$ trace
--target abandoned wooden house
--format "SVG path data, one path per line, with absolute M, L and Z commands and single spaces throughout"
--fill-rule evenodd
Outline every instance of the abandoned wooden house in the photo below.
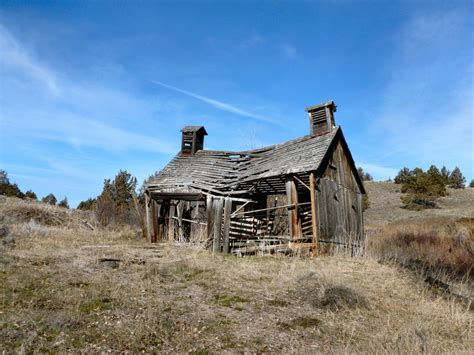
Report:
M 310 132 L 306 136 L 279 144 L 259 149 L 237 152 L 204 150 L 205 127 L 199 126 L 187 126 L 182 129 L 181 152 L 146 184 L 146 204 L 148 236 L 152 242 L 168 240 L 205 243 L 212 251 L 243 255 L 248 254 L 332 253 L 341 250 L 355 254 L 361 253 L 364 239 L 363 214 L 363 195 L 365 191 L 341 128 L 335 124 L 334 115 L 337 106 L 331 101 L 305 109 L 309 116 Z

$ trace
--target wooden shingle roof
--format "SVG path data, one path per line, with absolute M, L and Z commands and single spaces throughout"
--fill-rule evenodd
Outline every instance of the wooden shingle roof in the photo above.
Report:
M 306 136 L 260 149 L 236 152 L 201 150 L 190 156 L 179 154 L 147 183 L 147 189 L 151 191 L 172 192 L 185 192 L 205 190 L 226 193 L 245 193 L 257 180 L 297 173 L 302 173 L 317 170 L 323 158 L 340 128 L 336 127 L 329 133 L 318 136 Z

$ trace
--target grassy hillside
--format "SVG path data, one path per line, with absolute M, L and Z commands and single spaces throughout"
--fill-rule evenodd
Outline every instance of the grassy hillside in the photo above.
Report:
M 39 352 L 164 351 L 220 352 L 224 350 L 254 352 L 389 352 L 406 353 L 433 352 L 466 353 L 474 348 L 473 313 L 466 305 L 431 288 L 413 272 L 391 263 L 380 263 L 376 257 L 350 258 L 339 256 L 309 259 L 293 258 L 250 257 L 244 258 L 212 254 L 197 249 L 166 245 L 151 245 L 141 240 L 138 232 L 125 227 L 117 231 L 99 228 L 92 216 L 85 213 L 0 197 L 0 222 L 3 226 L 0 265 L 1 304 L 0 349 L 6 351 Z M 383 224 L 383 220 L 375 210 L 377 203 L 373 196 L 368 225 Z

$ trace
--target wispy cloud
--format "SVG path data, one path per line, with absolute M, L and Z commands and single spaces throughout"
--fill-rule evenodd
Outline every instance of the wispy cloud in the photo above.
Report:
M 281 46 L 282 50 L 284 54 L 288 59 L 292 59 L 296 58 L 297 54 L 297 50 L 296 49 L 293 45 L 286 43 Z
M 371 129 L 378 137 L 383 136 L 387 146 L 387 159 L 402 161 L 410 161 L 414 164 L 424 165 L 433 163 L 439 165 L 446 164 L 449 168 L 459 164 L 470 176 L 474 175 L 473 146 L 474 89 L 472 79 L 473 73 L 471 44 L 474 36 L 467 26 L 466 14 L 459 10 L 449 12 L 439 13 L 418 14 L 407 20 L 394 39 L 395 45 L 390 69 L 389 80 L 376 109 L 375 116 L 379 118 L 373 124 Z
M 50 92 L 54 95 L 59 94 L 59 89 L 55 75 L 31 55 L 25 49 L 11 34 L 5 27 L 0 24 L 0 50 L 1 54 L 0 59 L 3 67 L 10 67 L 21 71 L 26 75 L 40 82 L 49 89 Z
M 277 123 L 277 121 L 269 117 L 258 114 L 242 109 L 230 104 L 208 97 L 192 92 L 170 85 L 154 80 L 150 81 L 161 86 L 199 100 L 221 110 L 225 111 L 242 116 L 261 121 L 273 123 Z
M 241 42 L 239 47 L 242 49 L 246 49 L 260 46 L 265 44 L 266 43 L 266 39 L 263 36 L 256 34 L 247 39 L 246 39 Z

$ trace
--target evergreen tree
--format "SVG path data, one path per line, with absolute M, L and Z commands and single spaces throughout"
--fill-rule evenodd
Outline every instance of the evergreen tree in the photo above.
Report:
M 448 186 L 449 182 L 450 171 L 443 165 L 440 172 L 442 177 L 443 177 L 443 180 L 446 186 L 447 184 Z
M 365 173 L 362 167 L 358 167 L 357 171 L 362 181 L 373 181 L 373 177 L 368 173 Z
M 67 197 L 64 197 L 64 199 L 60 201 L 59 200 L 58 206 L 61 207 L 69 209 L 69 205 L 68 202 Z
M 402 186 L 401 191 L 402 193 L 406 193 L 406 195 L 401 197 L 401 199 L 404 204 L 405 208 L 417 210 L 436 207 L 435 199 L 447 195 L 446 187 L 443 181 L 443 179 L 439 171 L 435 166 L 431 166 L 429 170 L 425 173 L 422 169 L 418 168 L 413 169 L 410 176 L 408 176 Z
M 107 225 L 114 222 L 129 222 L 133 214 L 135 213 L 133 209 L 133 200 L 132 193 L 135 193 L 137 182 L 136 178 L 126 171 L 121 171 L 115 176 L 114 180 L 105 179 L 102 193 L 97 199 L 97 213 L 99 221 L 104 225 Z
M 54 194 L 51 193 L 41 199 L 41 202 L 51 205 L 56 205 L 57 201 L 56 196 L 55 198 Z
M 406 182 L 407 178 L 411 176 L 412 174 L 412 172 L 406 167 L 404 167 L 404 168 L 400 170 L 396 177 L 394 179 L 394 183 L 398 184 L 402 184 Z
M 25 197 L 35 200 L 37 200 L 37 195 L 31 190 L 29 190 L 25 192 Z
M 77 209 L 84 210 L 94 210 L 96 206 L 96 198 L 90 198 L 84 201 L 81 201 L 77 207 Z
M 461 189 L 465 188 L 465 184 L 466 180 L 459 168 L 460 167 L 455 167 L 451 174 L 449 178 L 449 187 L 457 189 Z

